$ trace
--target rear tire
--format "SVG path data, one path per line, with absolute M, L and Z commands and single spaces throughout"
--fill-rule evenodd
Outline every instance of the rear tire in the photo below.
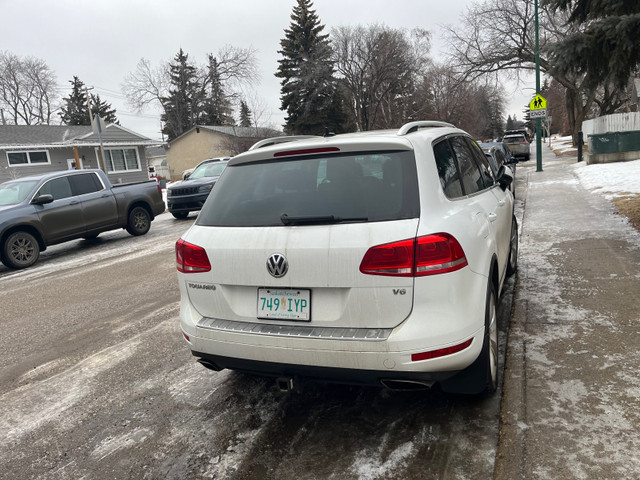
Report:
M 126 229 L 129 234 L 136 236 L 143 235 L 147 233 L 150 228 L 151 218 L 148 212 L 145 208 L 139 206 L 132 209 L 129 215 L 128 221 Z
M 21 269 L 26 268 L 32 265 L 39 259 L 40 247 L 38 242 L 34 236 L 24 231 L 17 231 L 8 236 L 2 247 L 2 261 L 7 267 L 15 269 Z
M 518 242 L 518 232 L 517 221 L 514 215 L 512 221 L 510 244 L 510 249 L 508 259 L 507 268 L 506 272 L 508 276 L 512 276 L 516 272 L 517 268 Z
M 490 394 L 496 391 L 498 382 L 498 343 L 496 294 L 495 289 L 492 283 L 488 293 L 485 326 L 485 337 L 482 351 L 480 358 L 485 365 L 486 371 L 486 386 L 484 392 Z
M 487 290 L 485 312 L 485 328 L 482 349 L 478 357 L 470 366 L 453 377 L 441 382 L 440 386 L 443 391 L 448 393 L 472 395 L 491 395 L 496 391 L 498 382 L 498 342 L 497 319 L 497 298 L 495 286 L 491 282 Z

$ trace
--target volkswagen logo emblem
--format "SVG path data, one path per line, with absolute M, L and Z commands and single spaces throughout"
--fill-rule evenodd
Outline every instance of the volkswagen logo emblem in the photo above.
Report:
M 284 276 L 288 270 L 288 262 L 285 256 L 277 253 L 270 256 L 266 264 L 268 272 L 275 278 L 280 278 Z

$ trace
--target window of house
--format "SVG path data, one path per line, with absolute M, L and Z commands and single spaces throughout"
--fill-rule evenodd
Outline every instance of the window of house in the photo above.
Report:
M 9 166 L 16 166 L 44 164 L 49 164 L 50 160 L 48 154 L 46 150 L 42 151 L 35 151 L 13 152 L 7 152 L 7 155 Z
M 127 148 L 123 149 L 104 149 L 104 159 L 107 172 L 116 172 L 137 171 L 141 170 L 136 148 Z M 97 155 L 99 159 L 99 151 L 96 149 Z

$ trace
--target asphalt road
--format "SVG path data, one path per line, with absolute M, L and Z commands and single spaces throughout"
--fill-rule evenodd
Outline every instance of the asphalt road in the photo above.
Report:
M 178 323 L 179 299 L 173 255 L 174 242 L 196 217 L 180 222 L 165 213 L 155 220 L 147 236 L 134 238 L 122 230 L 103 234 L 94 241 L 76 241 L 48 249 L 33 268 L 13 272 L 0 264 L 0 331 L 0 480 L 41 479 L 341 479 L 490 479 L 493 473 L 498 433 L 500 393 L 488 398 L 449 396 L 435 390 L 406 393 L 344 386 L 306 385 L 302 392 L 279 393 L 273 381 L 227 371 L 214 373 L 196 364 L 180 334 Z M 515 280 L 508 280 L 499 309 L 502 366 Z

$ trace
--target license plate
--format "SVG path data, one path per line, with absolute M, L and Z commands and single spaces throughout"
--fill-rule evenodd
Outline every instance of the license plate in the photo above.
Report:
M 307 289 L 292 289 L 262 288 L 258 290 L 258 318 L 269 319 L 287 320 L 310 321 L 311 301 L 311 291 Z

